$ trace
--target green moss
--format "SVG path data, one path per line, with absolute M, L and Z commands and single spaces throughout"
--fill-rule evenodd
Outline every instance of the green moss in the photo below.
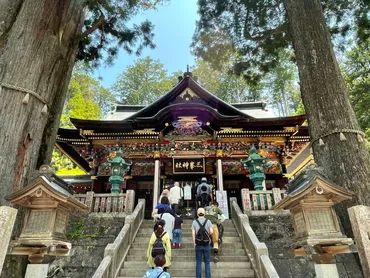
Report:
M 68 237 L 69 239 L 86 238 L 96 238 L 100 236 L 106 231 L 106 227 L 102 227 L 102 226 L 99 227 L 97 232 L 93 234 L 90 234 L 84 233 L 84 224 L 85 224 L 83 220 L 79 220 L 81 221 L 70 222 L 72 223 L 70 224 L 73 228 L 71 232 L 68 233 Z

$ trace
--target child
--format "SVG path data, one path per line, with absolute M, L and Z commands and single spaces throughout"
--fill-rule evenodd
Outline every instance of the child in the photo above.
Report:
M 154 258 L 154 262 L 156 267 L 154 267 L 146 272 L 143 278 L 171 278 L 171 275 L 168 273 L 164 271 L 164 267 L 166 264 L 166 260 L 164 255 L 158 255 Z
M 183 222 L 183 218 L 182 220 L 181 215 L 178 211 L 176 214 L 174 228 L 173 232 L 173 236 L 172 249 L 174 249 L 176 248 L 176 244 L 178 244 L 177 246 L 180 250 L 182 247 L 182 236 Z

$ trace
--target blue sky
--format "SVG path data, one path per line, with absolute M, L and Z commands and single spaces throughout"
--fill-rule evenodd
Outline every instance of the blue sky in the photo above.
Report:
M 129 66 L 134 64 L 137 59 L 149 56 L 153 59 L 161 61 L 170 74 L 178 70 L 186 71 L 186 65 L 194 65 L 194 58 L 190 52 L 190 46 L 195 28 L 195 23 L 197 19 L 197 0 L 171 0 L 167 4 L 159 6 L 157 10 L 153 10 L 147 11 L 143 14 L 136 17 L 133 21 L 138 22 L 148 18 L 155 26 L 154 31 L 155 35 L 154 42 L 156 45 L 156 49 L 144 49 L 139 57 L 135 55 L 130 55 L 121 50 L 118 57 L 115 61 L 113 66 L 107 67 L 100 67 L 93 75 L 102 78 L 101 82 L 104 87 L 110 87 L 115 81 L 118 75 L 122 72 Z

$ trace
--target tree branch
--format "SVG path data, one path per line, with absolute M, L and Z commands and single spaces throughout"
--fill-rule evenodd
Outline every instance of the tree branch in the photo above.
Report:
M 281 33 L 286 29 L 287 25 L 287 23 L 285 23 L 281 25 L 274 29 L 267 30 L 256 35 L 255 36 L 251 35 L 246 26 L 248 21 L 246 19 L 245 23 L 243 33 L 245 39 L 248 40 L 255 41 L 259 41 L 263 40 L 272 35 Z
M 97 29 L 104 23 L 104 18 L 105 20 L 104 14 L 101 14 L 97 21 L 88 29 L 79 36 L 78 35 L 77 40 L 80 40 L 86 37 L 92 33 Z

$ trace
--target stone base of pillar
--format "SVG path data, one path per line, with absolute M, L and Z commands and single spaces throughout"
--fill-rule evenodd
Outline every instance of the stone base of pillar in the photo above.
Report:
M 26 271 L 25 278 L 47 278 L 47 276 L 49 264 L 28 264 L 27 267 Z
M 315 264 L 315 268 L 316 276 L 318 278 L 339 278 L 339 276 L 336 264 Z

